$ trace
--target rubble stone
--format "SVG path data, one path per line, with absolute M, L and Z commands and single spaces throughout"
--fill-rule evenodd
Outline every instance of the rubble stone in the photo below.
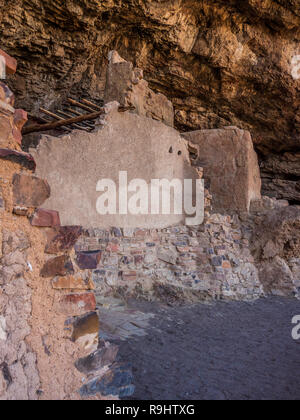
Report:
M 151 233 L 156 242 L 148 243 L 149 236 L 141 233 L 141 229 L 131 229 L 130 233 L 124 228 L 122 236 L 118 236 L 119 248 L 113 251 L 105 246 L 102 256 L 101 269 L 93 270 L 93 277 L 96 295 L 100 296 L 109 291 L 113 293 L 116 289 L 129 296 L 141 296 L 147 299 L 169 299 L 171 294 L 172 299 L 199 300 L 208 300 L 220 298 L 227 299 L 254 299 L 264 295 L 263 287 L 259 280 L 258 271 L 254 265 L 254 259 L 249 250 L 249 242 L 245 238 L 239 218 L 213 214 L 204 225 L 194 229 L 181 225 L 167 229 L 154 229 Z M 89 249 L 91 239 L 99 243 L 104 235 L 109 243 L 114 237 L 114 231 L 107 230 L 105 234 L 93 228 L 90 232 L 90 237 L 86 236 L 80 237 L 80 247 L 82 251 Z
M 107 372 L 96 378 L 91 380 L 80 389 L 80 395 L 83 397 L 91 396 L 95 395 L 99 393 L 104 396 L 119 396 L 120 398 L 124 398 L 133 394 L 134 392 L 134 387 L 133 383 L 134 381 L 131 369 L 125 365 L 116 364 Z
M 252 200 L 261 200 L 261 181 L 257 155 L 255 153 L 250 133 L 233 127 L 221 130 L 203 130 L 182 134 L 198 151 L 198 155 L 193 164 L 204 168 L 205 180 L 210 185 L 209 189 L 212 196 L 212 206 L 215 213 L 223 213 L 236 211 L 241 212 L 249 212 Z
M 100 263 L 102 252 L 98 250 L 96 251 L 78 252 L 77 255 L 76 262 L 80 269 L 84 270 L 85 269 L 95 269 L 97 268 L 99 263 Z
M 72 324 L 73 331 L 72 332 L 72 341 L 78 344 L 86 350 L 96 345 L 97 349 L 99 332 L 100 325 L 98 316 L 96 312 L 91 312 L 80 317 L 76 318 Z
M 113 344 L 105 343 L 102 347 L 88 356 L 84 358 L 79 359 L 75 364 L 76 368 L 82 373 L 87 375 L 94 372 L 98 371 L 106 366 L 108 366 L 115 362 L 118 353 L 119 347 Z
M 13 192 L 14 204 L 19 206 L 30 207 L 36 207 L 41 206 L 50 195 L 50 188 L 47 181 L 38 178 L 33 176 L 20 174 L 15 174 L 13 178 Z
M 90 274 L 80 273 L 81 274 L 70 275 L 66 275 L 63 277 L 58 277 L 52 280 L 52 287 L 55 289 L 61 290 L 65 289 L 76 290 L 92 290 L 96 287 L 90 277 Z
M 264 287 L 265 292 L 271 294 L 281 296 L 289 296 L 293 297 L 297 296 L 298 291 L 294 282 L 294 277 L 288 265 L 284 260 L 277 256 L 271 261 L 266 261 L 261 264 L 259 271 L 260 279 Z

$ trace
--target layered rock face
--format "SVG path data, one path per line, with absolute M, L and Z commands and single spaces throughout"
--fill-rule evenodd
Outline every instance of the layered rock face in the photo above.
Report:
M 300 249 L 300 206 L 288 206 L 280 208 L 269 208 L 265 215 L 260 215 L 255 221 L 255 226 L 253 230 L 252 243 L 252 248 L 257 264 L 260 279 L 266 293 L 270 293 L 282 295 L 294 295 L 300 287 L 300 261 L 299 257 Z
M 18 97 L 18 105 L 32 112 L 37 112 L 39 106 L 54 107 L 70 92 L 77 96 L 84 94 L 96 100 L 103 98 L 108 50 L 117 49 L 125 59 L 133 61 L 134 65 L 145 70 L 145 78 L 156 91 L 167 95 L 175 107 L 175 125 L 182 131 L 217 128 L 232 125 L 251 131 L 256 148 L 260 153 L 264 177 L 264 190 L 270 195 L 299 202 L 299 158 L 294 153 L 299 151 L 299 104 L 300 6 L 297 0 L 230 0 L 225 2 L 218 0 L 169 0 L 165 1 L 143 0 L 128 1 L 108 0 L 101 2 L 94 0 L 70 0 L 58 3 L 50 0 L 17 1 L 0 0 L 2 48 L 19 59 L 20 68 L 12 83 Z M 285 152 L 292 153 L 297 159 L 292 165 L 286 165 L 284 172 L 280 169 Z

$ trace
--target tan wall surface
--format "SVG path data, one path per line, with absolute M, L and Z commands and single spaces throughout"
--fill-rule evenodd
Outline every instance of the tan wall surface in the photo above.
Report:
M 101 193 L 96 191 L 97 182 L 102 179 L 113 179 L 118 186 L 119 171 L 128 171 L 128 181 L 139 178 L 149 182 L 153 179 L 160 179 L 165 178 L 171 180 L 175 178 L 184 179 L 184 178 L 197 179 L 199 174 L 191 167 L 185 141 L 176 130 L 157 121 L 134 114 L 117 112 L 117 103 L 110 105 L 111 110 L 102 121 L 103 128 L 91 133 L 75 131 L 70 135 L 59 138 L 44 136 L 37 150 L 30 150 L 37 163 L 36 175 L 47 180 L 51 188 L 51 198 L 45 202 L 44 208 L 59 210 L 62 225 L 80 225 L 86 227 L 107 227 L 111 226 L 126 227 L 154 227 L 161 228 L 180 223 L 185 220 L 185 215 L 153 215 L 123 216 L 99 215 L 96 210 L 96 202 Z
M 212 207 L 215 212 L 248 212 L 252 201 L 261 199 L 261 179 L 257 155 L 254 149 L 250 133 L 235 127 L 229 127 L 224 129 L 208 130 L 201 130 L 182 134 L 197 151 L 198 156 L 193 163 L 197 166 L 203 167 L 205 180 L 209 181 L 209 190 L 213 197 L 212 202 Z

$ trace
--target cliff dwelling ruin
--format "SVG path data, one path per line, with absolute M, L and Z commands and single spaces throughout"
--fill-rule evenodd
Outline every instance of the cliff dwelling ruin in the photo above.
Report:
M 300 292 L 300 214 L 299 79 L 291 68 L 291 59 L 299 54 L 300 9 L 297 2 L 267 0 L 264 7 L 256 1 L 234 2 L 176 0 L 163 2 L 146 1 L 126 2 L 67 1 L 62 5 L 36 0 L 30 5 L 21 0 L 4 12 L 6 1 L 1 1 L 1 51 L 3 76 L 0 88 L 0 400 L 75 400 L 80 399 L 111 400 L 132 397 L 135 383 L 131 368 L 118 354 L 119 349 L 114 339 L 117 329 L 122 339 L 150 323 L 151 313 L 136 321 L 134 311 L 117 312 L 122 328 L 108 324 L 115 301 L 134 301 L 174 306 L 222 302 L 252 302 L 272 296 L 285 298 L 297 306 Z

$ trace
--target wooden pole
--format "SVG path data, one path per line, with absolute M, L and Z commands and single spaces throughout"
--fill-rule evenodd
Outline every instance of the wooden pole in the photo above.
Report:
M 79 123 L 83 121 L 87 121 L 96 119 L 97 118 L 101 115 L 103 115 L 104 111 L 103 110 L 101 111 L 95 112 L 90 114 L 86 114 L 76 117 L 72 118 L 49 123 L 45 124 L 32 125 L 24 128 L 22 132 L 23 135 L 35 132 L 48 131 L 54 129 L 59 128 L 63 126 Z
M 97 105 L 90 101 L 85 99 L 81 99 L 81 103 L 82 102 L 87 105 L 93 107 L 97 110 L 99 110 L 102 108 L 98 105 Z

